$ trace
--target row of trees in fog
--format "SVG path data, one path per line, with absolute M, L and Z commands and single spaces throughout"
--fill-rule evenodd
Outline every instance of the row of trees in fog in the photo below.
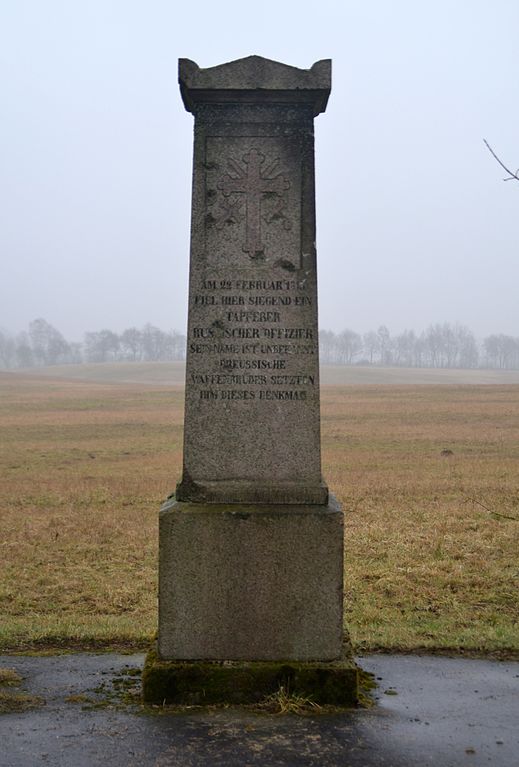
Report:
M 471 330 L 463 325 L 445 323 L 431 325 L 418 335 L 412 329 L 393 336 L 385 325 L 363 334 L 347 329 L 337 333 L 323 329 L 319 334 L 321 362 L 325 364 L 449 368 L 484 368 L 519 369 L 519 338 L 503 334 L 488 335 L 482 342 L 478 342 Z M 185 357 L 186 337 L 175 330 L 166 332 L 150 324 L 137 328 L 129 328 L 118 334 L 108 329 L 85 333 L 83 342 L 70 342 L 55 328 L 44 319 L 40 318 L 31 322 L 27 331 L 14 336 L 0 331 L 0 368 L 9 369 L 65 364 L 96 363 L 126 361 L 164 361 L 181 360 Z
M 446 323 L 437 323 L 430 326 L 418 335 L 412 330 L 407 330 L 393 337 L 386 326 L 380 326 L 377 331 L 370 331 L 362 335 L 351 330 L 347 329 L 337 334 L 331 331 L 320 331 L 320 357 L 322 363 L 438 368 L 482 368 L 519 369 L 519 338 L 504 334 L 493 334 L 484 338 L 482 342 L 477 341 L 472 331 L 463 325 Z
M 134 327 L 129 328 L 118 334 L 108 329 L 85 333 L 82 343 L 67 341 L 60 331 L 55 328 L 44 319 L 40 318 L 31 322 L 27 332 L 23 332 L 14 337 L 0 331 L 0 366 L 7 369 L 66 364 L 75 364 L 92 362 L 145 361 L 169 361 L 183 359 L 185 355 L 186 337 L 175 331 L 166 332 L 148 323 L 140 329 Z

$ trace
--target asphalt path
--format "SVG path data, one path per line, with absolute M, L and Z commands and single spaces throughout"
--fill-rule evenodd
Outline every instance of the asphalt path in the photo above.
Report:
M 424 656 L 398 656 L 376 655 L 358 659 L 362 667 L 376 676 L 375 706 L 338 713 L 299 716 L 258 713 L 238 708 L 187 710 L 181 713 L 159 708 L 145 709 L 137 702 L 121 702 L 121 695 L 137 695 L 143 655 L 77 654 L 46 657 L 0 656 L 0 667 L 15 669 L 23 678 L 21 689 L 44 700 L 44 704 L 27 712 L 0 714 L 0 767 L 108 767 L 316 767 L 459 767 L 519 767 L 519 663 Z

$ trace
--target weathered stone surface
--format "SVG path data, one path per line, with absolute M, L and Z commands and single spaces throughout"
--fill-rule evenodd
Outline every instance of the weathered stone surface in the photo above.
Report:
M 196 113 L 197 107 L 202 103 L 279 103 L 306 104 L 312 106 L 314 116 L 325 110 L 331 86 L 331 60 L 323 60 L 316 62 L 308 71 L 253 55 L 242 59 L 205 69 L 200 68 L 196 63 L 188 59 L 179 59 L 179 82 L 184 105 L 188 111 Z
M 332 660 L 340 658 L 343 638 L 343 515 L 333 496 L 327 506 L 224 505 L 181 503 L 170 498 L 160 513 L 159 622 L 159 655 L 161 659 L 201 659 L 220 660 L 253 659 Z
M 213 503 L 327 504 L 328 492 L 321 478 L 315 220 L 313 117 L 325 107 L 330 89 L 330 61 L 317 62 L 310 70 L 301 70 L 255 56 L 204 70 L 188 60 L 180 60 L 180 84 L 185 105 L 195 116 L 195 135 L 183 478 L 177 489 L 177 500 Z

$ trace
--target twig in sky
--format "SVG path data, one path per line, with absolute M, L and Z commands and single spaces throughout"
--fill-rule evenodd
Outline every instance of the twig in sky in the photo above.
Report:
M 504 164 L 496 154 L 487 141 L 483 139 L 484 142 L 490 152 L 502 168 L 509 174 L 508 178 L 503 179 L 504 181 L 515 180 L 519 180 L 519 169 L 514 173 L 505 166 Z

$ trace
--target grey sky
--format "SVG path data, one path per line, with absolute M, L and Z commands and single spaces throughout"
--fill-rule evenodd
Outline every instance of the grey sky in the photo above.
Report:
M 265 0 L 258 2 L 199 0 L 190 4 L 161 0 L 3 0 L 0 11 L 0 327 L 16 332 L 41 315 L 72 339 L 79 339 L 85 330 L 120 329 L 149 321 L 162 328 L 185 330 L 186 315 L 192 128 L 192 116 L 183 110 L 177 86 L 177 58 L 189 57 L 205 68 L 254 53 L 303 68 L 322 58 L 333 58 L 333 88 L 327 112 L 316 120 L 318 239 L 321 327 L 364 331 L 384 323 L 394 332 L 442 321 L 466 323 L 479 337 L 496 331 L 519 335 L 519 182 L 502 182 L 504 174 L 481 143 L 484 136 L 514 169 L 519 165 L 518 53 L 519 7 L 517 0 L 351 1 Z

